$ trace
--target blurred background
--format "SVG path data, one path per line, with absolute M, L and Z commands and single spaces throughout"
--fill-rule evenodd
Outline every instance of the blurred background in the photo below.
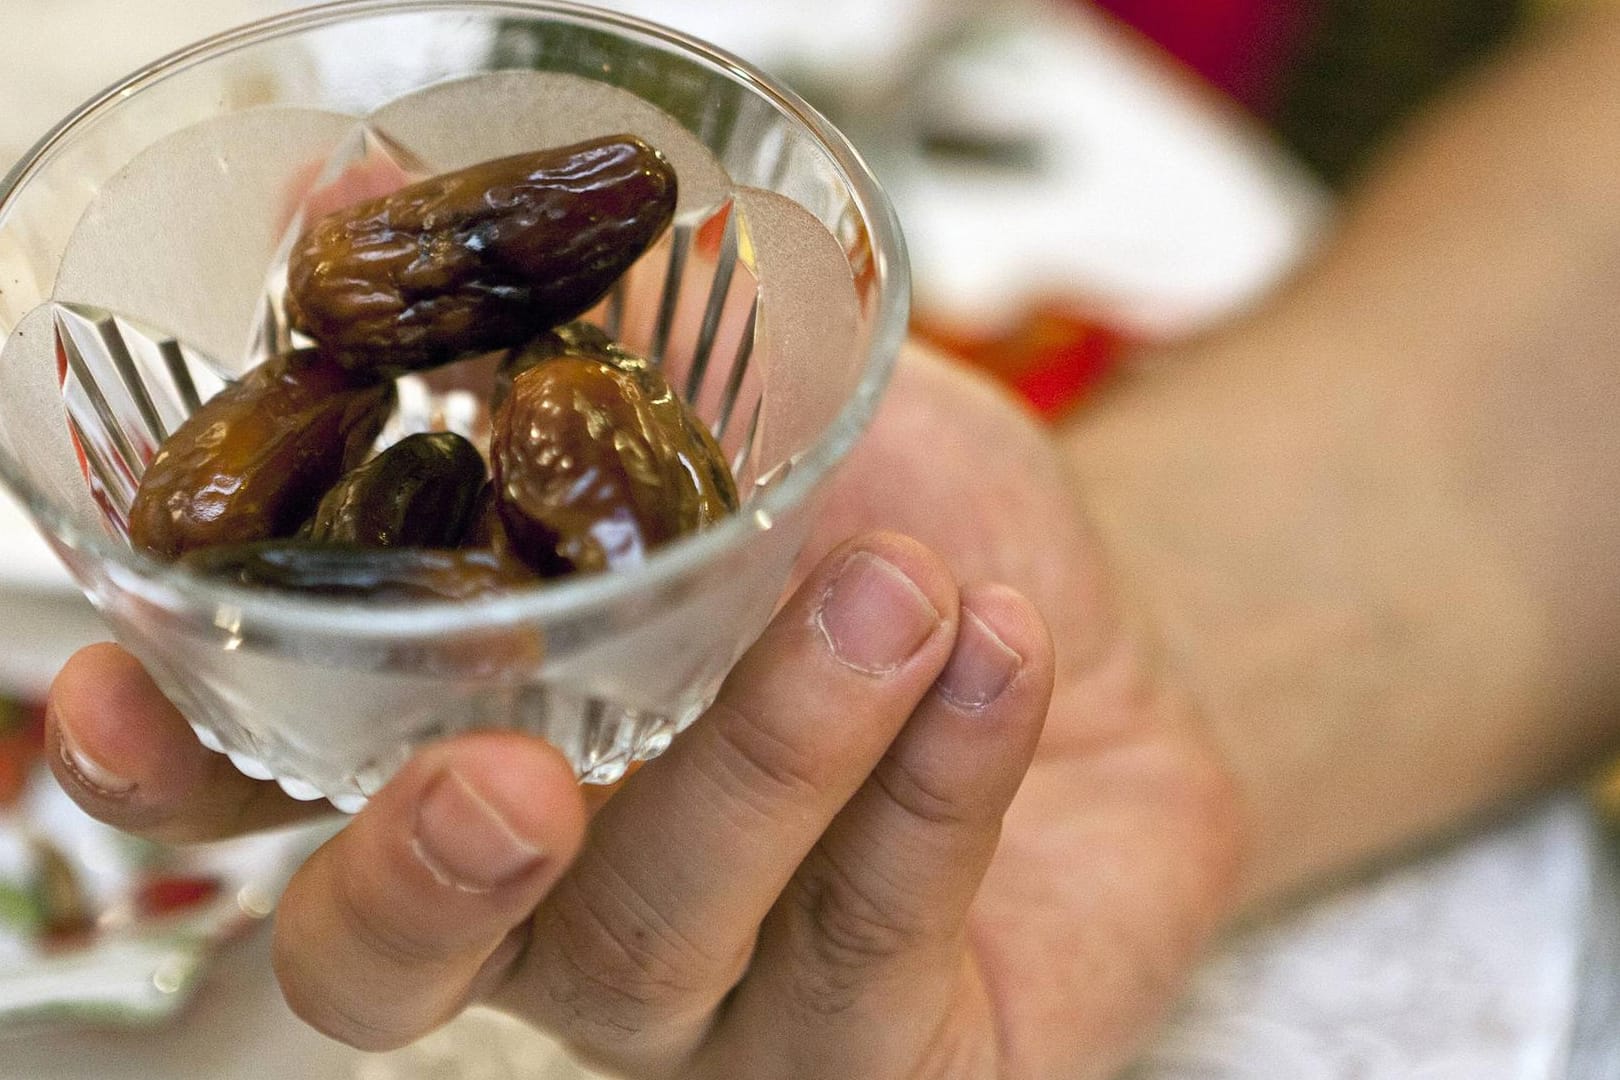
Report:
M 1577 0 L 1005 0 L 628 0 L 605 4 L 655 18 L 732 49 L 788 81 L 850 134 L 893 194 L 911 247 L 917 288 L 914 331 L 1000 378 L 1049 419 L 1076 409 L 1126 349 L 1199 331 L 1265 294 L 1331 224 L 1334 203 L 1403 118 L 1514 32 Z M 0 496 L 0 1077 L 570 1077 L 578 1074 L 522 1029 L 482 1013 L 399 1055 L 357 1056 L 301 1028 L 287 1013 L 267 973 L 262 922 L 307 833 L 182 854 L 116 837 L 80 819 L 38 775 L 40 703 L 51 675 L 74 646 L 103 636 L 98 623 L 17 510 Z M 1575 1074 L 1595 1020 L 1584 980 L 1605 956 L 1604 837 L 1584 801 L 1550 803 L 1488 835 L 1365 882 L 1232 942 L 1199 980 L 1180 1019 L 1142 1066 L 1144 1077 L 1308 1076 L 1543 1077 Z M 262 0 L 0 0 L 10 47 L 0 75 L 0 162 L 8 167 L 71 108 L 125 73 L 203 35 L 301 4 Z M 520 65 L 527 46 L 517 37 L 496 44 Z M 366 44 L 410 53 L 407 41 Z

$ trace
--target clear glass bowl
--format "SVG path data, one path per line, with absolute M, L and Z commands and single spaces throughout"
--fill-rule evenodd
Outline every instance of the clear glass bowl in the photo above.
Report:
M 201 43 L 138 73 L 82 108 L 39 143 L 0 188 L 0 473 L 125 645 L 143 661 L 200 735 L 250 775 L 277 781 L 294 796 L 358 808 L 420 743 L 468 728 L 521 728 L 551 739 L 589 782 L 616 780 L 633 761 L 655 755 L 709 703 L 721 678 L 769 617 L 809 529 L 818 490 L 870 418 L 904 334 L 909 290 L 902 242 L 890 205 L 847 142 L 793 94 L 724 52 L 646 22 L 562 3 L 351 0 L 272 19 Z M 380 157 L 405 174 L 491 156 L 481 144 L 577 119 L 579 104 L 466 112 L 466 79 L 519 70 L 584 95 L 627 91 L 701 146 L 731 184 L 706 204 L 684 205 L 676 227 L 593 316 L 660 361 L 734 459 L 746 505 L 736 517 L 657 551 L 640 569 L 561 581 L 472 603 L 365 604 L 247 591 L 204 580 L 136 554 L 123 539 L 119 514 L 158 438 L 208 393 L 286 337 L 276 309 L 276 266 L 299 214 L 266 198 L 222 213 L 216 203 L 256 190 L 308 190 L 313 160 L 326 180 Z M 212 125 L 237 132 L 204 168 L 155 186 L 138 175 L 161 145 Z M 145 182 L 140 228 L 93 229 Z M 420 424 L 443 400 L 416 386 L 394 431 Z M 848 317 L 829 324 L 826 261 L 830 251 Z M 399 123 L 402 99 L 417 106 L 413 123 Z M 247 151 L 238 135 L 268 125 Z

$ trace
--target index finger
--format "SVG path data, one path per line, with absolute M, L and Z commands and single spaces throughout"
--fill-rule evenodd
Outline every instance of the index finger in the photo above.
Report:
M 331 810 L 325 804 L 294 801 L 271 782 L 253 780 L 239 773 L 226 757 L 206 749 L 136 659 L 117 645 L 97 644 L 82 650 L 69 660 L 53 684 L 47 701 L 47 759 L 62 788 L 90 815 L 126 831 L 168 843 L 213 840 L 294 822 Z

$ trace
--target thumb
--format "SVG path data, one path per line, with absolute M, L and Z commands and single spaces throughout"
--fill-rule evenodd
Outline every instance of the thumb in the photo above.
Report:
M 572 770 L 555 750 L 531 736 L 502 733 L 467 736 L 429 748 L 412 761 L 341 833 L 318 850 L 293 879 L 279 908 L 273 953 L 276 970 L 291 1008 L 319 1031 L 363 1050 L 386 1050 L 410 1043 L 453 1017 L 520 954 L 529 916 L 576 854 L 584 836 L 585 809 Z

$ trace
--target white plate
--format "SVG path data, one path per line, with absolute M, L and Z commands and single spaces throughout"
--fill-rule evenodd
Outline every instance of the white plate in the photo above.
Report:
M 907 237 L 919 303 L 929 315 L 980 329 L 1017 320 L 1031 301 L 1059 297 L 1081 302 L 1119 326 L 1152 336 L 1194 333 L 1263 293 L 1298 261 L 1329 209 L 1325 191 L 1274 147 L 1254 122 L 1108 18 L 1075 3 L 976 6 L 969 0 L 828 0 L 811 6 L 739 0 L 608 0 L 608 5 L 663 20 L 728 47 L 799 86 L 861 145 L 896 203 Z M 925 130 L 1024 138 L 1037 158 L 1027 167 L 996 168 L 969 161 L 951 163 L 922 151 L 918 138 Z

